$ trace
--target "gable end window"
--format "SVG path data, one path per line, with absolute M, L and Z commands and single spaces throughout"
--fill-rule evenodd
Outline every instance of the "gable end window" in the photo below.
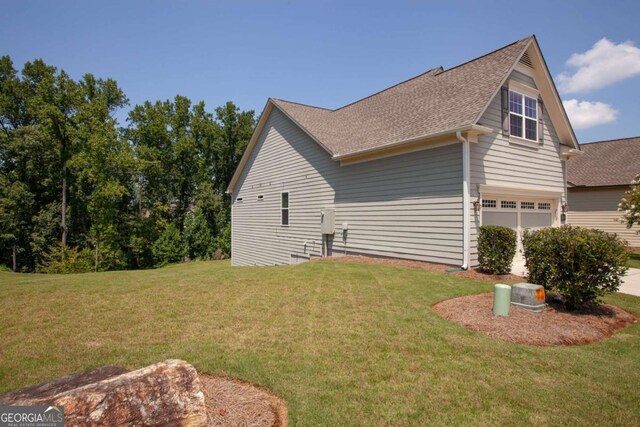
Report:
M 281 195 L 281 225 L 286 226 L 290 225 L 289 224 L 289 192 L 282 192 Z
M 538 103 L 537 99 L 528 96 L 509 89 L 509 123 L 510 135 L 528 140 L 538 142 Z

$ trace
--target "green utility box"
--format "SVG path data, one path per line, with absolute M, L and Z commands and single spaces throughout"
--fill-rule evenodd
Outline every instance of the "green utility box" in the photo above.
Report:
M 503 284 L 496 284 L 494 287 L 493 310 L 493 315 L 499 316 L 508 317 L 511 301 L 511 287 L 507 285 Z

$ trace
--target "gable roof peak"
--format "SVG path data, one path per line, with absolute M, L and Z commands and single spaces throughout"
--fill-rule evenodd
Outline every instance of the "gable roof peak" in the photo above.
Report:
M 512 68 L 529 45 L 530 38 L 525 38 L 448 70 L 436 67 L 416 76 L 334 110 L 323 109 L 290 102 L 276 101 L 286 114 L 310 134 L 334 155 L 349 155 L 447 131 L 476 123 L 482 111 L 489 103 Z
M 525 53 L 525 43 L 527 48 L 530 40 L 535 40 L 535 35 L 531 35 L 524 38 L 508 44 L 492 51 L 452 67 L 443 71 L 445 73 L 471 64 L 477 61 L 482 60 L 486 58 L 496 54 L 506 49 L 510 48 L 514 46 L 522 46 L 522 49 L 518 57 Z
M 273 106 L 282 112 L 336 159 L 349 157 L 407 143 L 453 132 L 462 128 L 476 125 L 524 53 L 533 48 L 535 58 L 541 66 L 538 71 L 542 79 L 548 82 L 546 93 L 551 103 L 546 103 L 547 111 L 557 119 L 556 132 L 563 128 L 564 138 L 561 143 L 578 147 L 575 137 L 539 46 L 535 34 L 531 35 L 447 70 L 442 67 L 437 67 L 364 98 L 334 110 L 275 98 L 269 100 L 229 188 L 231 192 L 254 145 L 258 135 Z

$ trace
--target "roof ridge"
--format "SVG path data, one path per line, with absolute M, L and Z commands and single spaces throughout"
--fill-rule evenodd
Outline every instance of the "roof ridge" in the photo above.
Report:
M 587 145 L 603 143 L 618 141 L 620 141 L 632 139 L 640 139 L 640 135 L 636 136 L 626 137 L 621 138 L 617 138 L 606 140 L 602 140 L 587 142 L 579 144 L 581 145 Z
M 332 111 L 338 111 L 373 97 L 384 92 L 394 88 L 408 82 L 431 73 L 433 73 L 433 76 L 439 75 L 443 71 L 436 72 L 436 70 L 441 70 L 442 68 L 441 66 L 437 66 L 426 71 L 420 74 L 410 78 L 404 80 L 365 97 L 344 105 Z
M 291 104 L 294 104 L 306 107 L 312 108 L 325 110 L 331 112 L 335 111 L 328 108 L 310 105 L 311 104 L 306 104 L 298 102 L 285 100 L 284 99 L 274 98 L 270 98 L 275 101 L 279 101 Z
M 526 37 L 496 49 L 492 51 L 472 59 L 464 62 L 448 69 L 438 74 L 438 76 L 473 62 L 498 52 L 526 40 L 532 39 L 534 36 L 533 34 Z
M 333 110 L 272 98 L 274 104 L 289 111 L 294 121 L 336 153 L 355 153 L 370 148 L 382 147 L 392 141 L 427 135 L 437 131 L 443 131 L 477 122 L 481 107 L 488 104 L 499 88 L 498 78 L 502 81 L 523 53 L 536 40 L 534 35 L 519 40 L 457 66 L 458 72 L 446 74 L 442 67 L 436 67 Z M 466 109 L 458 107 L 468 98 L 460 91 L 449 93 L 451 84 L 466 88 L 474 77 L 482 79 L 479 89 L 473 93 L 475 104 Z M 456 109 L 452 114 L 433 115 L 439 105 Z M 417 113 L 409 115 L 403 114 L 405 108 L 410 108 Z M 389 120 L 392 115 L 400 116 L 393 123 Z M 434 101 L 425 103 L 423 97 L 429 97 Z M 463 66 L 476 61 L 475 65 Z
M 448 69 L 444 70 L 442 66 L 434 67 L 420 74 L 402 81 L 379 91 L 365 97 L 357 100 L 331 111 L 335 112 L 358 103 L 365 100 L 373 97 L 398 86 L 426 75 L 431 74 L 435 77 L 440 76 L 452 70 L 463 66 L 488 56 L 498 52 L 516 44 L 534 38 L 533 34 L 511 43 L 465 62 Z

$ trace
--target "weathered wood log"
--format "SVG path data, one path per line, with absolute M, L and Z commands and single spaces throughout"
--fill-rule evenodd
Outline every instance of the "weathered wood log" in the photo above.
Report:
M 126 373 L 65 391 L 45 399 L 33 397 L 30 404 L 27 399 L 14 404 L 29 404 L 64 405 L 65 426 L 124 426 L 128 425 L 145 426 L 204 426 L 208 423 L 204 397 L 196 370 L 185 362 L 177 360 L 168 360 L 142 369 Z
M 81 387 L 86 385 L 118 376 L 130 372 L 122 367 L 114 366 L 105 366 L 87 371 L 74 373 L 48 382 L 16 390 L 0 396 L 0 405 L 15 406 L 45 405 L 55 396 L 61 393 Z

